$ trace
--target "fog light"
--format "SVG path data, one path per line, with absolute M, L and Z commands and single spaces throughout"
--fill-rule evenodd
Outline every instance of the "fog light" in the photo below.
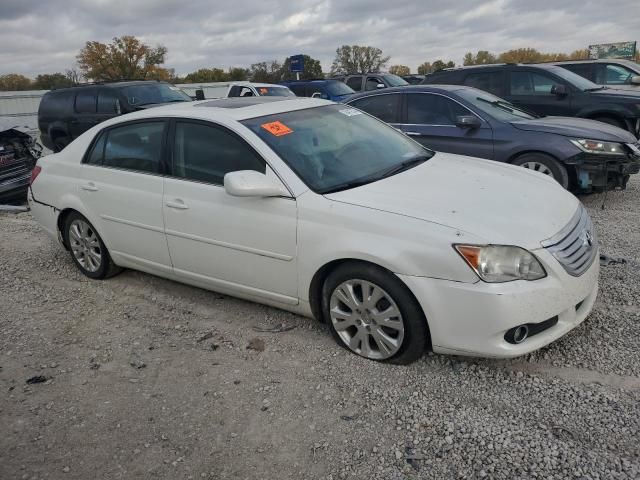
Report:
M 519 344 L 523 342 L 528 338 L 529 334 L 529 329 L 528 325 L 524 324 L 513 328 L 507 331 L 505 335 L 505 340 L 510 343 L 515 344 Z

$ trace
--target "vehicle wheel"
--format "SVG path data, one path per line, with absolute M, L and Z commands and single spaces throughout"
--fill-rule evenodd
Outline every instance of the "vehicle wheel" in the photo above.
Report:
M 75 211 L 67 216 L 65 223 L 65 239 L 69 248 L 73 261 L 83 274 L 94 279 L 105 279 L 118 273 L 122 270 L 114 264 L 106 247 L 97 232 L 85 217 Z
M 595 117 L 594 120 L 624 129 L 624 130 L 628 130 L 627 127 L 624 122 L 618 119 L 610 117 Z
M 415 361 L 423 354 L 429 342 L 428 326 L 421 307 L 406 286 L 391 273 L 372 265 L 360 262 L 346 263 L 329 274 L 323 286 L 322 301 L 323 314 L 336 341 L 342 346 L 363 357 L 374 360 L 405 364 Z
M 543 153 L 526 153 L 516 158 L 512 163 L 512 164 L 542 173 L 552 177 L 566 190 L 569 186 L 569 177 L 566 167 L 550 156 Z
M 70 143 L 66 137 L 60 136 L 56 136 L 58 137 L 54 137 L 53 141 L 54 147 L 54 152 L 57 153 L 61 151 Z

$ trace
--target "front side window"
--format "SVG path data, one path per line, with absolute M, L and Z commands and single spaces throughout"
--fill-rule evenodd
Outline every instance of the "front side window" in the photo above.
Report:
M 526 71 L 517 71 L 515 72 L 511 72 L 511 85 L 510 91 L 511 95 L 551 95 L 553 87 L 560 84 L 551 77 L 538 73 Z
M 375 77 L 368 77 L 366 81 L 365 90 L 369 91 L 372 90 L 376 90 L 380 84 L 384 85 L 381 80 Z
M 348 78 L 346 83 L 349 87 L 355 91 L 361 91 L 362 89 L 362 77 L 360 76 L 356 76 Z
M 201 182 L 222 185 L 226 173 L 242 170 L 254 170 L 262 173 L 266 172 L 266 164 L 244 140 L 224 128 L 195 122 L 179 121 L 176 124 L 172 168 L 172 174 L 177 177 Z
M 96 113 L 96 95 L 95 90 L 91 89 L 81 90 L 77 93 L 75 101 L 75 111 L 78 113 Z
M 407 98 L 407 123 L 412 124 L 441 125 L 455 125 L 457 116 L 471 115 L 470 111 L 456 102 L 441 95 L 429 94 L 409 94 Z
M 328 81 L 326 84 L 326 88 L 329 93 L 334 96 L 349 95 L 354 93 L 353 89 L 344 83 L 339 81 Z
M 621 66 L 612 64 L 608 64 L 604 67 L 604 71 L 601 80 L 600 78 L 595 82 L 597 83 L 609 85 L 618 85 L 629 84 L 632 76 L 634 75 L 634 72 Z
M 386 81 L 387 85 L 392 86 L 390 87 L 399 86 L 405 86 L 410 84 L 404 79 L 394 74 L 386 74 L 382 76 Z
M 382 94 L 380 95 L 375 95 L 354 101 L 351 105 L 372 115 L 387 123 L 399 123 L 398 113 L 401 100 L 401 94 Z
M 160 169 L 163 135 L 165 124 L 163 120 L 153 122 L 144 122 L 129 124 L 107 130 L 105 137 L 104 153 L 102 162 L 102 166 L 151 173 L 159 173 Z
M 433 153 L 388 125 L 349 106 L 333 104 L 325 106 L 286 112 L 245 120 L 241 122 L 258 136 L 314 191 L 324 194 L 356 187 L 360 185 L 377 181 L 415 166 L 431 157 Z

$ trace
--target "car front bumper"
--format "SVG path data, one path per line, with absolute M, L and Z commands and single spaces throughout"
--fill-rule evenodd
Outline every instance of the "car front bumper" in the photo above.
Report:
M 594 155 L 582 153 L 566 161 L 567 164 L 575 165 L 576 173 L 576 179 L 578 188 L 586 192 L 596 189 L 600 190 L 605 189 L 626 188 L 627 183 L 631 174 L 636 174 L 640 172 L 640 154 L 636 155 L 629 155 L 617 157 L 613 156 Z
M 580 324 L 592 310 L 598 292 L 599 261 L 597 255 L 589 268 L 580 277 L 574 277 L 566 273 L 558 261 L 543 248 L 533 252 L 543 264 L 548 274 L 546 278 L 535 281 L 517 281 L 505 283 L 487 283 L 480 281 L 472 284 L 422 277 L 398 275 L 413 292 L 423 309 L 429 325 L 433 350 L 438 353 L 499 358 L 510 358 L 530 353 L 556 340 Z M 538 324 L 557 317 L 557 323 L 517 344 L 508 343 L 505 338 L 506 331 L 523 324 Z

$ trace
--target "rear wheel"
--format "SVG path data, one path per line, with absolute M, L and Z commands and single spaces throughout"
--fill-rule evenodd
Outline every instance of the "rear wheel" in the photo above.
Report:
M 66 217 L 65 224 L 65 238 L 71 254 L 72 259 L 80 271 L 88 277 L 95 279 L 103 279 L 112 276 L 122 270 L 113 263 L 113 262 L 105 245 L 95 229 L 88 220 L 77 212 L 73 212 Z
M 566 167 L 552 157 L 543 153 L 533 152 L 524 154 L 516 158 L 512 163 L 512 164 L 542 173 L 555 179 L 563 188 L 567 189 L 569 186 L 569 177 Z
M 390 272 L 370 264 L 359 262 L 354 262 L 340 266 L 327 277 L 323 289 L 323 312 L 333 336 L 340 345 L 357 354 L 369 359 L 404 364 L 417 360 L 424 352 L 428 344 L 429 333 L 426 320 L 420 306 L 406 286 Z

